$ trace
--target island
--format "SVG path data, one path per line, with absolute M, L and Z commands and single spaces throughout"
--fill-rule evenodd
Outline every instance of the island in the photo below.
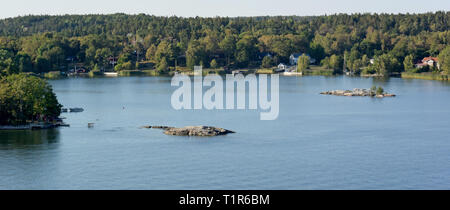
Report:
M 383 88 L 374 86 L 369 90 L 356 88 L 352 90 L 334 90 L 330 91 L 322 92 L 319 94 L 326 95 L 346 96 L 365 96 L 381 98 L 386 97 L 394 97 L 397 95 L 389 93 L 385 93 Z
M 188 126 L 180 128 L 165 126 L 143 126 L 140 128 L 145 128 L 162 129 L 164 130 L 164 134 L 168 135 L 181 136 L 200 136 L 207 137 L 225 135 L 231 133 L 236 133 L 233 131 L 221 128 L 210 126 Z
M 28 75 L 21 73 L 22 74 L 0 75 L 0 130 L 35 129 L 40 129 L 51 128 L 61 126 L 66 126 L 59 117 L 62 107 L 48 82 L 37 77 Z

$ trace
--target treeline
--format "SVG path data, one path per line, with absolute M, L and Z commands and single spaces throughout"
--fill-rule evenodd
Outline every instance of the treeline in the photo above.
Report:
M 156 68 L 163 71 L 177 65 L 191 68 L 196 65 L 214 68 L 227 66 L 233 68 L 256 67 L 262 66 L 267 67 L 273 66 L 281 62 L 287 63 L 292 53 L 306 53 L 316 60 L 316 64 L 336 69 L 346 68 L 355 72 L 361 71 L 386 75 L 396 72 L 407 71 L 415 72 L 414 63 L 426 56 L 438 56 L 442 63 L 448 62 L 445 54 L 450 38 L 450 11 L 421 14 L 343 14 L 313 17 L 254 17 L 232 18 L 224 17 L 206 18 L 156 17 L 158 16 L 116 14 L 110 15 L 27 16 L 0 20 L 0 69 L 5 74 L 17 72 L 34 72 L 39 73 L 54 70 L 66 70 L 79 63 L 89 69 L 112 69 L 111 59 L 118 58 L 115 70 L 139 68 L 147 63 L 153 63 Z M 434 71 L 450 71 L 444 64 L 442 69 Z

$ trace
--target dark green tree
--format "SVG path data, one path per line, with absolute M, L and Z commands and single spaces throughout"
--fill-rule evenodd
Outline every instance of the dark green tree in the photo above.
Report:
M 414 57 L 413 55 L 410 55 L 406 56 L 403 62 L 404 70 L 407 72 L 415 72 L 416 68 L 414 66 Z
M 50 85 L 46 81 L 36 77 L 23 74 L 13 74 L 0 79 L 0 125 L 16 125 L 25 124 L 29 121 L 35 120 L 44 121 L 49 121 L 59 116 L 61 112 L 61 107 Z
M 270 68 L 274 66 L 274 61 L 272 57 L 270 56 L 265 56 L 262 61 L 261 67 L 264 68 Z
M 439 61 L 440 69 L 448 75 L 450 75 L 450 46 L 447 46 L 439 55 Z
M 310 61 L 309 57 L 305 54 L 303 54 L 298 58 L 297 65 L 298 63 L 297 67 L 297 71 L 300 72 L 309 68 Z
M 210 67 L 213 69 L 217 69 L 218 68 L 218 64 L 216 60 L 217 59 L 213 59 L 210 63 Z

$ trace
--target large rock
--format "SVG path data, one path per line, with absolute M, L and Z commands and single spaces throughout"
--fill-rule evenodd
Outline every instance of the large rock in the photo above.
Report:
M 170 135 L 181 136 L 214 136 L 225 135 L 230 133 L 234 133 L 236 132 L 232 131 L 226 129 L 209 126 L 188 126 L 180 128 L 171 127 L 167 126 L 143 126 L 140 128 L 147 128 L 162 129 L 164 130 L 164 134 Z
M 179 128 L 169 128 L 165 129 L 164 133 L 168 135 L 185 136 L 212 136 L 225 135 L 229 133 L 236 133 L 234 132 L 226 129 L 209 126 L 185 126 L 187 127 Z
M 370 90 L 364 89 L 360 89 L 356 88 L 352 90 L 336 90 L 328 91 L 320 93 L 321 94 L 327 95 L 346 96 L 366 96 L 382 98 L 383 97 L 395 97 L 395 94 L 391 94 L 387 93 L 377 95 L 376 93 Z

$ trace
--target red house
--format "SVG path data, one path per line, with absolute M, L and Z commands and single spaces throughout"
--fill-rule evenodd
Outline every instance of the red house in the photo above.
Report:
M 439 59 L 435 57 L 433 57 L 429 56 L 431 57 L 426 57 L 422 59 L 421 63 L 417 63 L 416 66 L 417 68 L 421 68 L 425 66 L 436 67 L 439 69 L 440 67 L 439 63 Z

